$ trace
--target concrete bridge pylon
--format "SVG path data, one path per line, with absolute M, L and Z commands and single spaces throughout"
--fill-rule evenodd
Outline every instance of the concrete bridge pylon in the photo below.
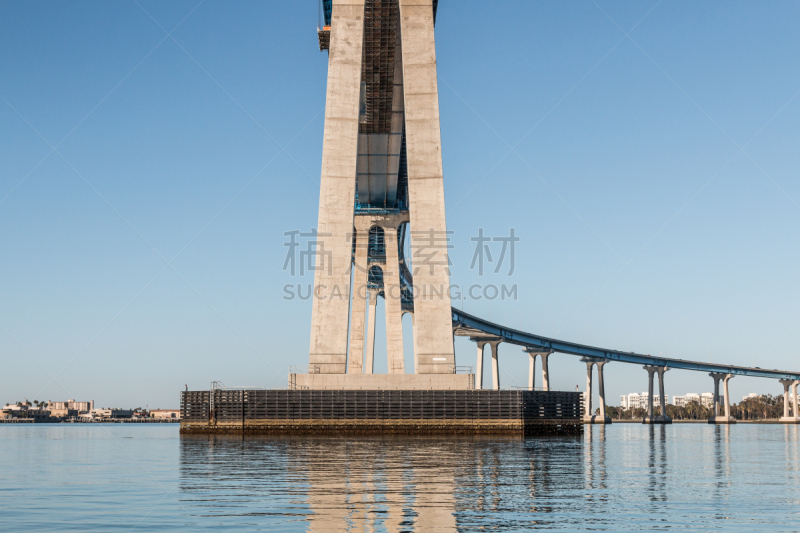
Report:
M 329 53 L 327 89 L 308 374 L 294 376 L 300 388 L 396 388 L 432 388 L 469 388 L 472 376 L 456 373 L 452 329 L 447 228 L 445 214 L 434 25 L 436 2 L 432 0 L 333 0 L 326 12 L 324 35 L 320 34 L 320 46 Z M 374 378 L 374 322 L 377 296 L 385 302 L 388 368 L 389 377 Z M 408 312 L 413 318 L 414 369 L 407 368 L 404 360 L 402 316 Z M 408 373 L 429 378 L 407 377 Z

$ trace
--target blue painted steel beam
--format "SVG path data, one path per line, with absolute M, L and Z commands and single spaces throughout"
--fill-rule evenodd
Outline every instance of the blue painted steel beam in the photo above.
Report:
M 662 366 L 672 368 L 708 372 L 714 372 L 765 378 L 800 380 L 800 372 L 793 372 L 787 371 L 725 365 L 666 358 L 594 347 L 540 336 L 508 328 L 495 324 L 453 308 L 452 312 L 453 326 L 462 326 L 481 331 L 488 334 L 502 338 L 505 342 L 526 347 L 547 348 L 557 352 L 586 357 L 599 358 L 627 363 L 636 364 Z

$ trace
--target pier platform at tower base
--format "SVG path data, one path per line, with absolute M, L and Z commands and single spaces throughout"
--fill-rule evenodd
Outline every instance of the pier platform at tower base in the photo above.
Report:
M 457 435 L 461 436 L 498 435 L 525 436 L 555 434 L 578 434 L 582 432 L 582 394 L 573 392 L 505 390 L 236 390 L 217 389 L 210 391 L 186 391 L 181 393 L 181 434 L 330 435 Z

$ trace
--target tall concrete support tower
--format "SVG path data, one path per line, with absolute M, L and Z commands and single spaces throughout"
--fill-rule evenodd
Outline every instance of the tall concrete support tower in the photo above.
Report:
M 325 23 L 319 34 L 321 49 L 328 49 L 329 57 L 315 277 L 310 348 L 310 374 L 372 374 L 376 298 L 383 298 L 385 307 L 389 374 L 406 374 L 403 353 L 402 314 L 412 313 L 414 328 L 414 374 L 455 374 L 449 278 L 448 240 L 445 217 L 434 28 L 437 0 L 322 0 Z

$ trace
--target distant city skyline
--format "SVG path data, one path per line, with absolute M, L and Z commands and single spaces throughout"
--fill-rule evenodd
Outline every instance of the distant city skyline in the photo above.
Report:
M 107 404 L 176 406 L 181 389 L 207 389 L 214 379 L 232 386 L 285 387 L 289 365 L 307 363 L 311 306 L 307 299 L 284 300 L 284 286 L 310 283 L 313 277 L 285 271 L 286 233 L 316 226 L 327 56 L 317 50 L 317 3 L 208 2 L 51 4 L 5 3 L 0 6 L 0 239 L 4 261 L 0 262 L 0 352 L 4 361 L 3 399 L 104 398 Z M 440 4 L 436 30 L 447 221 L 453 233 L 452 280 L 463 288 L 475 283 L 517 286 L 518 299 L 453 302 L 466 310 L 526 331 L 640 353 L 769 368 L 796 369 L 800 327 L 797 241 L 800 228 L 800 154 L 796 149 L 800 135 L 800 44 L 796 37 L 797 3 L 586 2 Z M 476 235 L 507 236 L 518 235 L 515 271 L 471 268 Z M 608 399 L 647 388 L 646 372 L 638 366 L 607 364 L 604 382 Z M 553 389 L 584 389 L 585 367 L 575 357 L 556 354 L 549 359 Z M 504 385 L 526 386 L 527 356 L 515 347 L 501 346 Z M 665 392 L 712 389 L 711 378 L 698 372 L 667 372 Z M 775 381 L 737 377 L 730 382 L 731 395 L 784 393 Z M 474 345 L 456 340 L 456 364 L 475 365 Z M 385 360 L 385 344 L 376 344 L 376 362 Z M 376 338 L 384 338 L 380 308 Z

